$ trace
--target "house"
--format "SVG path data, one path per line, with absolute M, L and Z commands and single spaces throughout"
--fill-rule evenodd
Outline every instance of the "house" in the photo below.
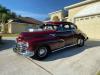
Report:
M 81 30 L 89 36 L 89 38 L 98 39 L 100 39 L 100 0 L 86 0 L 81 2 L 68 6 L 64 7 L 64 10 L 68 12 L 68 13 L 63 13 L 65 14 L 67 15 L 68 14 L 68 16 L 62 16 L 64 15 L 62 14 L 63 12 L 64 11 L 60 10 L 50 13 L 49 14 L 51 18 L 49 19 L 52 21 L 68 21 L 72 22 L 76 24 L 80 30 Z
M 8 20 L 8 23 L 4 24 L 6 25 L 1 24 L 1 33 L 18 33 L 23 32 L 28 30 L 28 28 L 34 28 L 39 25 L 44 23 L 42 22 L 37 20 L 29 17 L 21 17 L 23 18 L 13 19 Z

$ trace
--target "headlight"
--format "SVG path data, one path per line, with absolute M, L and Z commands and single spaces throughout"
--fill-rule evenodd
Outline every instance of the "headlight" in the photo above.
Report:
M 26 43 L 25 41 L 24 46 L 29 47 L 29 43 L 27 41 Z
M 29 43 L 27 41 L 26 46 L 29 47 Z

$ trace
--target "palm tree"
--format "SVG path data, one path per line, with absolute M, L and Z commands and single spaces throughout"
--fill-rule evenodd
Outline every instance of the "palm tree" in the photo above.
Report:
M 6 20 L 8 12 L 10 12 L 10 10 L 5 8 L 6 7 L 4 7 L 0 5 L 0 18 L 2 22 L 6 22 Z
M 2 18 L 2 22 L 7 22 L 8 19 L 13 18 L 13 19 L 17 17 L 16 13 L 12 12 L 8 9 L 0 5 L 0 22 Z
M 5 26 L 4 26 L 6 22 L 7 24 L 8 19 L 13 18 L 13 19 L 17 17 L 16 13 L 12 12 L 8 9 L 1 5 L 0 6 L 0 22 L 3 26 L 3 31 L 5 31 Z

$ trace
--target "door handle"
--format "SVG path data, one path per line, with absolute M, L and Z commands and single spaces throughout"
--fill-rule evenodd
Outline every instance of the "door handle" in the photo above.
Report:
M 58 42 L 65 42 L 63 41 L 65 40 L 62 39 L 58 40 Z

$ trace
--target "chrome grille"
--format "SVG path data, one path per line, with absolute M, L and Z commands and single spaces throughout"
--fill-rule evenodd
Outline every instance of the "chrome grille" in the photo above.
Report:
M 27 49 L 27 48 L 23 42 L 21 42 L 17 44 L 17 47 L 20 53 L 21 51 L 22 53 L 26 51 Z
M 28 47 L 26 43 L 20 42 L 18 43 L 13 47 L 13 51 L 24 56 L 30 57 L 34 55 L 34 51 L 32 51 L 28 50 Z

